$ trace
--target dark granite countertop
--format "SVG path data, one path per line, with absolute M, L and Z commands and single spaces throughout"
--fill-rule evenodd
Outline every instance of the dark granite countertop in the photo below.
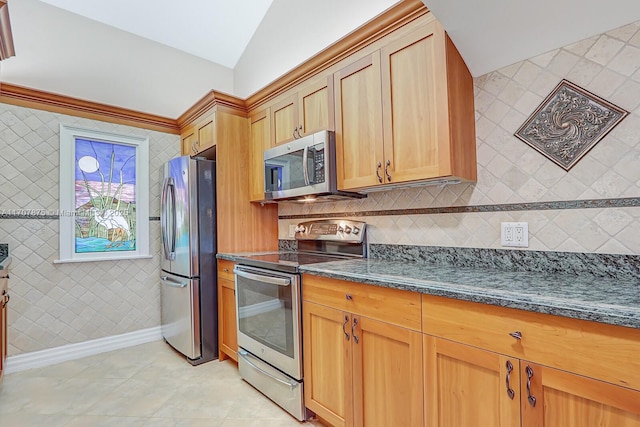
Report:
M 301 266 L 300 270 L 305 273 L 434 295 L 519 309 L 640 329 L 640 280 L 604 278 L 586 274 L 582 275 L 556 273 L 546 274 L 535 272 L 516 272 L 485 268 L 461 267 L 406 261 L 395 261 L 367 258 L 369 259 L 338 261 Z M 244 256 L 278 252 L 276 251 L 229 254 L 217 254 L 218 258 L 237 262 Z
M 303 273 L 388 287 L 488 304 L 636 328 L 640 328 L 640 281 L 633 279 L 611 279 L 586 275 L 546 274 L 531 272 L 514 272 L 464 267 L 443 266 L 431 264 L 370 259 L 330 262 L 299 267 Z

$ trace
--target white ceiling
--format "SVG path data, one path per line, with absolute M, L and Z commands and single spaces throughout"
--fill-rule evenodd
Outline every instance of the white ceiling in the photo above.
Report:
M 179 0 L 101 0 L 41 0 L 44 2 L 91 19 L 194 55 L 229 68 L 234 68 L 238 60 L 274 0 Z
M 69 0 L 10 0 L 9 8 L 17 56 L 2 62 L 0 81 L 172 118 L 176 118 L 212 89 L 245 98 L 394 4 L 395 0 L 215 0 Z M 443 25 L 458 48 L 473 75 L 479 76 L 496 69 L 640 19 L 640 0 L 540 0 L 533 2 L 518 0 L 423 0 Z

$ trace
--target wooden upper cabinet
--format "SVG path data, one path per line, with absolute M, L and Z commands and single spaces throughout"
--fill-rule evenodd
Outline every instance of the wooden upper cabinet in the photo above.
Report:
M 275 103 L 269 104 L 271 133 L 271 146 L 279 145 L 322 130 L 334 130 L 333 81 L 333 76 L 324 75 L 319 78 L 310 79 L 296 86 L 295 93 L 286 95 L 282 98 L 278 98 Z
M 265 190 L 264 181 L 264 151 L 270 147 L 270 111 L 268 108 L 251 115 L 250 120 L 250 134 L 251 139 L 250 158 L 249 180 L 250 186 L 250 201 L 259 201 L 264 200 L 264 194 Z
M 201 117 L 194 123 L 186 128 L 186 130 L 181 133 L 181 154 L 193 156 L 213 147 L 216 143 L 216 112 L 214 108 Z
M 301 84 L 297 92 L 298 100 L 298 111 L 299 115 L 298 126 L 298 132 L 299 136 L 303 136 L 324 130 L 335 130 L 334 119 L 335 121 L 334 105 L 333 76 L 329 75 L 307 82 Z
M 412 32 L 388 42 L 370 56 L 358 60 L 335 73 L 338 188 L 343 189 L 356 189 L 378 185 L 444 179 L 476 180 L 475 129 L 473 82 L 464 62 L 439 23 L 432 20 Z
M 338 71 L 334 75 L 334 79 L 336 122 L 336 156 L 338 188 L 347 189 L 373 186 L 382 182 L 383 139 L 380 75 L 380 55 L 378 51 L 358 60 Z
M 298 125 L 298 101 L 296 95 L 292 95 L 278 102 L 270 107 L 271 125 L 271 140 L 273 146 L 288 142 L 296 138 L 295 132 Z

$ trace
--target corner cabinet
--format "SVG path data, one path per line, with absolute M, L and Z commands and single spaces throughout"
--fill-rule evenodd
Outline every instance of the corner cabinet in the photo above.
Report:
M 637 330 L 517 310 L 423 295 L 423 320 L 425 361 L 424 370 L 426 425 L 430 427 L 448 427 L 477 424 L 477 420 L 483 420 L 483 424 L 502 427 L 597 427 L 640 426 L 640 334 Z
M 4 374 L 8 350 L 7 338 L 8 334 L 7 319 L 7 312 L 8 310 L 7 305 L 9 301 L 8 286 L 8 269 L 0 270 L 0 382 Z
M 260 201 L 264 200 L 265 187 L 264 180 L 264 151 L 271 147 L 270 140 L 270 108 L 252 113 L 249 119 L 250 123 L 250 139 L 251 140 L 249 174 L 250 196 L 250 201 Z
M 305 381 L 305 405 L 331 426 L 350 426 L 385 427 L 393 425 L 418 427 L 423 425 L 422 368 L 422 338 L 419 331 L 420 295 L 408 292 L 313 276 L 305 274 L 303 281 L 303 342 Z
M 219 345 L 219 357 L 220 361 L 230 358 L 237 362 L 237 323 L 235 293 L 235 280 L 233 270 L 235 263 L 227 260 L 218 260 L 218 323 Z
M 463 60 L 439 23 L 431 18 L 410 33 L 388 40 L 380 49 L 355 60 L 334 73 L 338 188 L 344 190 L 359 189 L 391 184 L 442 179 L 476 180 L 476 149 L 473 80 Z

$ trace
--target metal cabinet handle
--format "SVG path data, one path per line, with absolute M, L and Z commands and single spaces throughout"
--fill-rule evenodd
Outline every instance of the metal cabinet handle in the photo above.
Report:
M 346 300 L 347 300 L 351 301 L 353 298 L 351 294 L 346 294 Z
M 302 136 L 300 132 L 301 130 L 302 132 L 302 125 L 299 125 L 294 128 L 293 134 L 293 138 L 296 139 L 301 138 Z
M 527 389 L 527 397 L 528 401 L 531 406 L 531 407 L 535 407 L 536 403 L 536 399 L 531 393 L 531 378 L 533 377 L 534 373 L 533 369 L 529 366 L 526 367 L 527 381 L 526 387 Z
M 386 162 L 385 169 L 385 173 L 388 182 L 391 182 L 391 176 L 388 171 L 388 169 L 391 163 L 390 160 L 387 160 Z
M 352 329 L 352 333 L 355 343 L 357 344 L 359 343 L 359 339 L 357 335 L 355 333 L 355 329 L 358 323 L 358 321 L 356 317 L 354 317 L 353 320 Z
M 376 174 L 377 178 L 380 184 L 381 182 L 382 184 L 383 180 L 382 177 L 379 172 L 382 165 L 381 162 L 379 162 L 377 163 Z
M 194 155 L 198 153 L 199 147 L 199 141 L 197 140 L 196 139 L 192 145 L 192 151 Z
M 345 315 L 345 320 L 343 324 L 343 333 L 344 333 L 347 340 L 348 342 L 350 338 L 350 336 L 346 331 L 346 326 L 349 321 L 349 316 L 347 315 Z
M 510 387 L 510 377 L 511 373 L 513 370 L 513 364 L 509 361 L 507 361 L 506 364 L 507 371 L 506 378 L 506 382 L 507 394 L 510 399 L 513 400 L 515 395 L 515 391 Z
M 509 333 L 510 336 L 518 340 L 521 340 L 522 338 L 522 333 L 519 331 L 516 331 Z
M 292 134 L 293 138 L 295 139 L 299 138 L 296 135 L 297 131 L 297 127 L 295 128 L 294 129 L 294 130 Z

